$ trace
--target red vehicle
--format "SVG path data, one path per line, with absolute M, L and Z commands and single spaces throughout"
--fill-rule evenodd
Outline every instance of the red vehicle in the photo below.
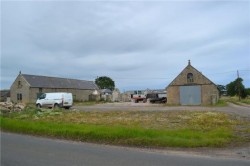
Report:
M 141 102 L 139 101 L 143 101 L 145 104 L 146 100 L 147 102 L 146 95 L 141 92 L 143 91 L 137 90 L 136 91 L 135 90 L 133 94 L 131 94 L 131 99 L 136 103 Z

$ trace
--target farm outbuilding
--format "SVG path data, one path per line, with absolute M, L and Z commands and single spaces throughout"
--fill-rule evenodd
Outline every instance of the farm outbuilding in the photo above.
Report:
M 206 77 L 200 72 L 192 66 L 190 60 L 187 65 L 184 69 L 167 87 L 167 102 L 168 104 L 179 105 L 206 105 L 213 104 L 217 103 L 219 96 L 219 92 L 216 85 Z
M 0 102 L 4 102 L 8 101 L 8 100 L 10 97 L 10 90 L 0 90 Z
M 10 89 L 10 93 L 11 101 L 14 102 L 31 103 L 35 102 L 38 97 L 39 97 L 41 93 L 52 92 L 67 92 L 72 93 L 74 100 L 79 101 L 88 101 L 95 90 L 99 90 L 99 89 L 96 84 L 92 81 L 79 80 L 75 79 L 62 78 L 45 76 L 32 75 L 26 74 L 22 74 L 21 71 L 13 83 Z

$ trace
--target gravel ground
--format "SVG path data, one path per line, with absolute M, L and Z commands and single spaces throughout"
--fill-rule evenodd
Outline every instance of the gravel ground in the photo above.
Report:
M 89 106 L 75 106 L 72 108 L 81 111 L 126 111 L 124 110 L 133 111 L 182 111 L 186 110 L 199 111 L 217 111 L 226 113 L 230 114 L 234 116 L 240 116 L 241 118 L 245 118 L 250 120 L 250 106 L 248 105 L 241 106 L 230 103 L 227 104 L 229 105 L 224 107 L 208 106 L 167 106 L 163 104 L 138 103 L 126 102 L 128 103 L 110 103 L 100 104 Z M 142 150 L 157 151 L 163 153 L 191 153 L 195 155 L 202 155 L 210 157 L 214 157 L 237 158 L 250 160 L 250 144 L 239 147 L 217 148 L 175 148 L 153 149 L 139 149 Z
M 243 117 L 250 118 L 250 106 L 241 106 L 230 103 L 227 104 L 229 105 L 224 107 L 208 106 L 167 106 L 163 104 L 159 104 L 141 103 L 125 102 L 123 103 L 110 103 L 100 104 L 89 106 L 74 106 L 73 109 L 76 109 L 82 111 L 108 111 L 112 110 L 113 111 L 122 111 L 126 110 L 135 111 L 181 111 L 185 110 L 200 111 L 217 111 L 231 114 L 238 115 Z

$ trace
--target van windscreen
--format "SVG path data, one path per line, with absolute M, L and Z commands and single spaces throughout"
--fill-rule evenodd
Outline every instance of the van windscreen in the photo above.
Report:
M 46 98 L 46 94 L 41 94 L 43 95 L 40 95 L 39 99 L 45 99 Z

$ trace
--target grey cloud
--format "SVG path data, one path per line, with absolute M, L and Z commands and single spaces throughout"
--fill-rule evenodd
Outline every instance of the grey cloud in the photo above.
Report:
M 10 87 L 10 78 L 14 79 L 20 69 L 27 73 L 85 79 L 93 79 L 97 76 L 106 75 L 117 79 L 116 84 L 120 89 L 135 88 L 164 88 L 187 64 L 187 60 L 191 59 L 193 65 L 206 73 L 215 73 L 219 70 L 249 68 L 249 60 L 250 30 L 249 2 L 158 2 L 125 1 L 121 2 L 95 2 L 69 1 L 61 2 L 53 1 L 39 2 L 31 1 L 13 2 L 3 2 L 2 23 L 2 60 L 1 64 L 4 87 Z M 225 82 L 230 79 L 228 75 L 218 77 L 211 75 L 213 82 Z M 250 87 L 250 80 L 246 78 L 246 84 Z

